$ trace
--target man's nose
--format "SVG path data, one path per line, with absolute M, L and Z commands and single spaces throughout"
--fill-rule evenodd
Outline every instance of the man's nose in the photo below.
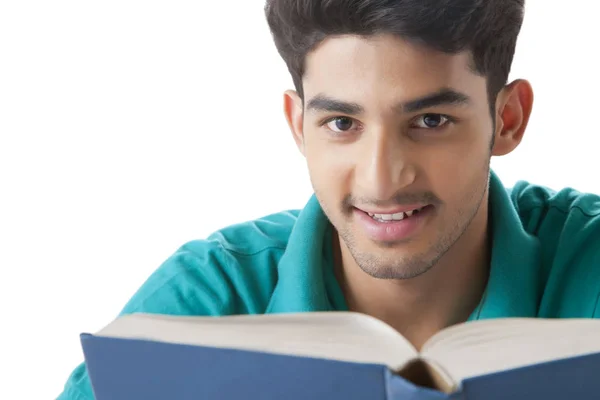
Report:
M 410 146 L 405 138 L 401 138 L 401 132 L 393 132 L 386 128 L 379 128 L 375 131 L 369 132 L 361 150 L 360 161 L 356 166 L 355 177 L 355 184 L 359 186 L 362 194 L 373 199 L 387 200 L 393 197 L 395 193 L 413 183 L 415 179 L 416 171 L 411 159 Z

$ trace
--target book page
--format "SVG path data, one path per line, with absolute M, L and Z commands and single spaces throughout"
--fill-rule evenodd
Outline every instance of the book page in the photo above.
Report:
M 469 322 L 449 328 L 433 336 L 422 350 L 422 357 L 439 365 L 457 381 L 476 376 L 564 358 L 600 352 L 600 320 L 588 319 L 534 319 L 512 318 Z
M 416 357 L 417 353 L 413 346 L 395 330 L 381 321 L 366 315 L 348 312 L 324 312 L 318 313 L 279 314 L 214 317 L 189 317 L 146 314 L 134 314 L 121 317 L 95 335 L 98 336 L 143 339 L 174 343 L 260 351 L 271 353 L 311 357 L 363 363 L 372 363 L 385 365 L 394 370 Z

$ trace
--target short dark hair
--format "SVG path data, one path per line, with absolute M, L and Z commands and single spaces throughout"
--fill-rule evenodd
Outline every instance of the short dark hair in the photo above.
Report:
M 287 65 L 297 92 L 304 101 L 302 80 L 305 70 L 305 56 L 328 36 L 348 34 L 366 36 L 381 34 L 393 34 L 411 42 L 424 45 L 433 49 L 452 54 L 464 51 L 471 51 L 474 71 L 487 78 L 487 88 L 490 107 L 493 111 L 497 94 L 507 83 L 518 37 L 524 17 L 524 0 L 267 0 L 264 10 L 277 50 Z

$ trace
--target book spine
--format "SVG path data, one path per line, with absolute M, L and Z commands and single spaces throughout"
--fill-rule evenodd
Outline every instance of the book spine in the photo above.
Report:
M 386 399 L 389 400 L 463 400 L 461 391 L 450 394 L 446 393 L 430 388 L 421 387 L 416 385 L 402 377 L 394 374 L 387 369 L 385 373 L 386 387 Z

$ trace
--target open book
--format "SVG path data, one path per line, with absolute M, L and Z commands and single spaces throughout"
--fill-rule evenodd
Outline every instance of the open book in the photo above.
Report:
M 430 387 L 445 393 L 456 391 L 464 379 L 511 369 L 600 352 L 600 320 L 584 319 L 555 320 L 541 319 L 499 319 L 469 322 L 445 329 L 431 338 L 419 352 L 398 332 L 383 322 L 362 314 L 347 312 L 325 312 L 319 313 L 279 314 L 254 316 L 188 317 L 144 314 L 136 314 L 120 317 L 93 336 L 161 342 L 229 349 L 247 350 L 256 352 L 342 361 L 354 363 L 383 365 L 395 374 L 421 386 Z

